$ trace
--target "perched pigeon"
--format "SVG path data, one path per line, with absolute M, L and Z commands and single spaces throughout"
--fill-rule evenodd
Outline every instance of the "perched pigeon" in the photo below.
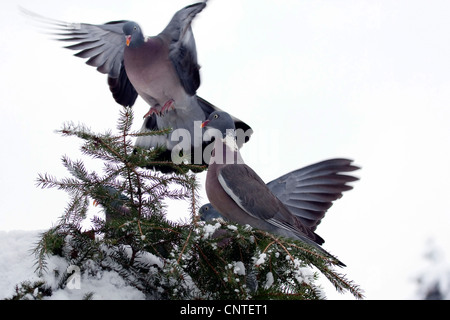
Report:
M 208 198 L 211 203 L 225 218 L 243 225 L 247 224 L 253 227 L 286 237 L 302 241 L 314 247 L 328 257 L 332 259 L 340 266 L 344 266 L 344 264 L 325 251 L 320 245 L 325 241 L 300 219 L 289 210 L 272 192 L 259 176 L 247 165 L 243 161 L 235 141 L 234 132 L 234 123 L 231 117 L 226 112 L 215 112 L 201 125 L 207 129 L 213 129 L 221 135 L 215 139 L 213 150 L 208 169 L 205 186 Z
M 206 1 L 190 5 L 178 11 L 160 34 L 152 37 L 144 37 L 142 30 L 136 22 L 121 20 L 98 25 L 82 23 L 70 23 L 46 18 L 24 9 L 24 13 L 58 30 L 58 40 L 76 43 L 65 48 L 79 51 L 75 56 L 88 59 L 86 64 L 96 67 L 99 72 L 107 74 L 109 87 L 116 102 L 124 106 L 133 106 L 139 94 L 150 106 L 141 130 L 143 132 L 168 128 L 186 130 L 162 136 L 139 136 L 135 146 L 147 148 L 166 146 L 169 151 L 176 147 L 181 148 L 180 143 L 189 133 L 190 143 L 182 147 L 204 148 L 201 132 L 199 137 L 195 121 L 203 122 L 213 111 L 220 110 L 205 100 L 197 96 L 196 92 L 200 85 L 200 75 L 195 42 L 191 26 L 193 18 L 206 7 Z M 250 126 L 233 116 L 235 127 L 247 132 L 247 141 L 252 132 Z
M 342 197 L 342 192 L 350 190 L 354 188 L 346 183 L 358 181 L 358 178 L 341 173 L 354 171 L 360 168 L 351 164 L 353 160 L 343 159 L 332 159 L 319 162 L 288 173 L 266 184 L 271 192 L 288 208 L 290 212 L 298 217 L 304 225 L 308 226 L 313 232 L 317 228 L 329 208 L 333 205 L 333 201 Z M 220 213 L 209 203 L 201 207 L 199 211 L 201 220 L 206 221 L 221 217 Z
M 199 209 L 200 219 L 203 221 L 210 221 L 214 219 L 221 218 L 225 218 L 209 203 L 208 203 L 204 205 Z
M 126 206 L 126 202 L 130 201 L 130 198 L 129 198 L 114 188 L 109 186 L 105 186 L 101 191 L 105 193 L 105 197 L 94 200 L 94 206 L 100 205 L 104 208 L 105 212 L 105 221 L 108 222 L 113 220 L 118 217 L 129 216 L 131 212 L 129 208 Z

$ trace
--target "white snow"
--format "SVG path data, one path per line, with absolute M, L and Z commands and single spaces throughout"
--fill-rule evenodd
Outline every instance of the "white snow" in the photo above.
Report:
M 25 281 L 33 282 L 40 279 L 34 272 L 35 268 L 34 264 L 35 260 L 32 250 L 37 242 L 42 231 L 0 231 L 0 299 L 10 298 L 15 293 L 15 286 Z M 54 300 L 73 299 L 83 299 L 86 294 L 92 293 L 92 299 L 119 299 L 123 300 L 130 299 L 145 299 L 144 295 L 136 289 L 126 284 L 122 278 L 114 271 L 97 270 L 98 272 L 90 275 L 82 274 L 79 279 L 74 278 L 71 284 L 72 290 L 69 285 L 63 290 L 55 290 L 50 298 Z M 443 251 L 438 245 L 434 245 L 427 253 L 426 260 L 421 263 L 421 267 L 416 279 L 409 279 L 417 282 L 417 293 L 409 298 L 416 299 L 423 299 L 426 293 L 435 286 L 438 285 L 444 299 L 450 299 L 450 267 Z M 56 287 L 58 279 L 54 277 L 54 271 L 63 272 L 69 267 L 64 259 L 53 256 L 48 259 L 48 273 L 44 275 L 44 279 L 51 287 Z M 306 267 L 301 267 L 301 261 L 294 258 L 294 264 L 299 267 L 298 271 L 295 275 L 298 279 L 307 282 L 313 279 L 314 271 Z M 246 275 L 245 265 L 240 261 L 234 261 L 229 267 L 236 275 Z M 139 257 L 147 262 L 156 264 L 161 267 L 161 259 L 151 254 Z M 267 259 L 267 253 L 262 253 L 253 259 L 255 265 L 260 265 L 265 263 Z M 269 271 L 266 275 L 265 287 L 267 288 L 273 285 L 274 277 Z M 221 224 L 217 223 L 216 225 L 208 225 L 208 233 L 212 234 Z M 334 292 L 332 287 L 324 291 L 324 296 L 328 296 Z M 329 285 L 326 279 L 323 284 Z M 229 281 L 225 277 L 223 281 Z
M 165 267 L 164 266 L 164 263 L 160 258 L 153 254 L 148 252 L 146 252 L 144 253 L 138 257 L 137 258 L 136 260 L 149 264 L 156 265 L 161 268 Z
M 266 275 L 266 281 L 264 285 L 265 290 L 266 289 L 269 289 L 272 285 L 274 281 L 274 278 L 272 272 L 268 272 Z
M 246 273 L 245 267 L 242 261 L 236 261 L 238 262 L 234 262 L 234 270 L 233 270 L 235 274 L 240 275 L 245 275 Z
M 213 225 L 211 224 L 206 224 L 204 228 L 205 233 L 204 234 L 204 239 L 208 239 L 215 231 L 221 227 L 221 225 L 218 221 L 217 223 Z
M 55 290 L 50 298 L 52 300 L 81 300 L 88 294 L 93 293 L 91 299 L 98 300 L 114 300 L 118 299 L 125 300 L 132 300 L 145 299 L 144 294 L 138 290 L 126 284 L 122 277 L 116 271 L 102 271 L 93 276 L 84 274 L 76 280 L 72 282 L 72 286 L 67 285 L 64 290 Z M 64 272 L 69 266 L 63 258 L 52 256 L 49 260 L 48 273 L 43 276 L 46 282 L 50 284 L 52 288 L 56 288 L 58 280 L 53 276 L 52 271 L 57 270 L 60 272 Z
M 15 285 L 25 280 L 33 280 L 37 279 L 34 273 L 34 257 L 31 252 L 33 246 L 38 240 L 40 231 L 8 231 L 10 232 L 0 231 L 0 299 L 6 298 L 12 295 L 14 292 Z
M 254 262 L 255 265 L 258 266 L 264 263 L 267 256 L 267 254 L 266 253 L 262 253 L 260 254 L 258 259 L 254 258 L 255 261 Z
M 450 138 L 450 44 L 448 40 L 450 1 L 399 0 L 395 1 L 247 1 L 212 1 L 194 22 L 194 32 L 202 70 L 201 94 L 252 126 L 256 132 L 242 150 L 242 156 L 266 182 L 297 168 L 335 156 L 351 157 L 363 169 L 356 174 L 362 179 L 354 184 L 355 188 L 335 203 L 317 231 L 326 241 L 326 248 L 349 266 L 341 271 L 365 289 L 368 299 L 407 299 L 414 290 L 412 280 L 421 258 L 421 247 L 427 237 L 435 237 L 450 259 L 450 214 L 442 200 L 447 198 L 450 188 L 450 153 L 448 149 Z M 1 192 L 3 201 L 0 217 L 0 230 L 26 229 L 31 230 L 48 228 L 60 215 L 67 202 L 67 196 L 59 190 L 35 188 L 37 173 L 48 173 L 61 178 L 68 175 L 61 163 L 61 155 L 66 154 L 75 159 L 81 157 L 79 140 L 63 138 L 53 132 L 67 121 L 86 124 L 97 133 L 116 128 L 118 109 L 106 85 L 106 78 L 41 33 L 19 13 L 18 5 L 50 17 L 63 20 L 97 23 L 128 17 L 140 23 L 148 36 L 162 31 L 175 11 L 195 1 L 147 1 L 135 0 L 116 2 L 105 9 L 105 1 L 80 0 L 69 5 L 62 1 L 11 0 L 2 2 L 0 26 L 5 44 L 0 51 L 1 134 L 0 149 L 11 156 L 1 156 L 2 177 Z M 2 286 L 10 277 L 3 272 L 32 270 L 19 265 L 15 271 L 8 264 L 23 260 L 23 264 L 30 262 L 26 248 L 21 259 L 13 252 L 0 252 L 0 256 L 12 255 L 6 263 L 1 261 L 0 278 Z M 188 215 L 184 201 L 172 200 L 168 214 L 177 221 L 183 211 Z M 141 116 L 149 107 L 140 97 L 136 102 L 134 131 L 142 126 Z M 335 294 L 336 299 L 354 299 L 351 295 Z M 271 121 L 281 113 L 288 115 L 281 121 Z M 199 181 L 204 184 L 206 173 L 199 174 Z M 18 246 L 24 239 L 13 237 Z M 39 75 L 40 83 L 28 74 Z M 55 88 L 50 96 L 45 88 Z M 148 20 L 149 10 L 156 13 Z M 203 187 L 200 195 L 207 200 Z
M 41 231 L 0 231 L 0 299 L 10 298 L 15 292 L 15 286 L 25 281 L 33 282 L 40 279 L 35 273 L 34 256 L 31 252 L 39 238 Z M 122 278 L 114 271 L 102 271 L 94 275 L 87 276 L 83 274 L 80 278 L 71 282 L 72 286 L 67 285 L 64 290 L 54 290 L 50 299 L 55 300 L 73 300 L 82 299 L 87 294 L 93 293 L 91 298 L 104 300 L 115 299 L 127 300 L 128 299 L 136 300 L 145 298 L 142 292 L 126 284 Z M 43 277 L 47 284 L 54 288 L 57 284 L 58 279 L 53 276 L 55 271 L 62 273 L 69 267 L 64 259 L 52 255 L 48 260 L 48 271 Z M 156 263 L 160 263 L 157 258 L 149 256 L 145 258 Z

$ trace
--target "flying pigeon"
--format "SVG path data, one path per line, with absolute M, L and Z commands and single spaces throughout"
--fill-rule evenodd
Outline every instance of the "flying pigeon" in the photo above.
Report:
M 286 237 L 302 241 L 318 250 L 327 257 L 334 260 L 337 265 L 341 266 L 345 265 L 319 246 L 325 241 L 300 219 L 289 210 L 274 194 L 253 169 L 244 163 L 236 144 L 234 123 L 230 115 L 224 112 L 213 112 L 202 125 L 207 130 L 214 130 L 216 137 L 207 173 L 205 186 L 207 196 L 213 207 L 217 209 L 225 218 L 243 225 L 247 224 L 255 228 Z
M 316 163 L 288 173 L 268 183 L 267 186 L 270 190 L 289 210 L 293 214 L 299 218 L 303 224 L 307 226 L 314 232 L 328 210 L 332 206 L 334 201 L 342 197 L 342 192 L 350 190 L 354 188 L 346 183 L 358 181 L 358 178 L 341 173 L 354 171 L 360 169 L 359 167 L 352 165 L 352 160 L 344 159 L 332 159 Z M 202 221 L 209 221 L 215 218 L 221 217 L 220 213 L 209 203 L 202 206 L 199 211 L 200 217 Z
M 205 147 L 202 137 L 196 136 L 198 126 L 193 121 L 203 122 L 212 112 L 220 109 L 198 96 L 196 92 L 200 85 L 200 67 L 197 61 L 196 45 L 191 26 L 193 19 L 206 7 L 206 1 L 187 6 L 176 13 L 163 31 L 156 36 L 145 37 L 140 26 L 136 22 L 124 20 L 97 25 L 84 23 L 69 23 L 44 17 L 22 8 L 24 13 L 58 31 L 55 35 L 62 41 L 75 43 L 64 48 L 80 51 L 75 56 L 88 59 L 86 63 L 96 68 L 100 72 L 108 75 L 108 85 L 116 102 L 123 106 L 133 106 L 138 95 L 151 106 L 146 115 L 141 131 L 145 132 L 169 128 L 175 129 L 186 129 L 191 139 L 190 147 L 196 148 Z M 169 151 L 180 145 L 181 135 L 172 133 L 164 136 L 152 135 L 139 136 L 136 141 L 136 146 L 149 149 L 158 146 L 166 146 Z M 248 125 L 233 116 L 235 126 L 248 133 L 247 141 L 252 132 Z

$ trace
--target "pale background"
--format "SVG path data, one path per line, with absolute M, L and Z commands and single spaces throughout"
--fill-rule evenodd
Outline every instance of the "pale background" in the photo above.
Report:
M 450 216 L 447 202 L 450 188 L 450 1 L 380 0 L 313 1 L 211 0 L 193 25 L 201 68 L 202 82 L 199 95 L 250 124 L 255 132 L 251 141 L 242 150 L 243 159 L 267 182 L 290 171 L 315 162 L 336 157 L 349 157 L 363 168 L 356 174 L 362 179 L 332 207 L 317 231 L 326 241 L 324 247 L 349 266 L 341 271 L 362 287 L 368 299 L 406 299 L 414 297 L 414 279 L 421 268 L 427 240 L 431 239 L 449 256 L 449 234 Z M 120 108 L 114 101 L 106 84 L 106 77 L 76 58 L 59 43 L 40 33 L 18 10 L 19 5 L 47 16 L 72 22 L 102 23 L 113 20 L 128 19 L 138 21 L 146 35 L 155 35 L 163 29 L 177 10 L 194 2 L 185 0 L 159 1 L 118 1 L 104 0 L 50 1 L 13 0 L 3 3 L 0 18 L 2 41 L 0 52 L 0 109 L 1 188 L 0 231 L 48 229 L 63 212 L 67 199 L 65 192 L 39 189 L 35 186 L 38 173 L 48 173 L 60 178 L 68 176 L 59 159 L 66 153 L 73 159 L 81 158 L 78 139 L 64 138 L 54 133 L 65 122 L 82 123 L 99 132 L 115 128 Z M 187 204 L 170 202 L 167 210 L 170 218 L 176 220 L 185 217 Z M 140 117 L 148 111 L 148 106 L 139 98 L 134 108 L 136 117 L 135 130 L 141 127 Z M 338 295 L 327 289 L 330 298 L 353 298 L 349 295 Z M 208 202 L 202 189 L 202 203 Z M 90 169 L 101 168 L 94 162 Z M 198 180 L 204 182 L 204 173 Z

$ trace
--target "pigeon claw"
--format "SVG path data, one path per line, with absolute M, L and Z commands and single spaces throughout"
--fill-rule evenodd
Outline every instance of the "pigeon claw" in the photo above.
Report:
M 161 109 L 161 106 L 159 104 L 154 107 L 151 107 L 149 111 L 144 115 L 144 119 L 153 115 L 154 114 L 161 117 L 168 113 L 169 111 L 174 110 L 175 110 L 175 103 L 173 99 L 171 99 L 167 101 Z
M 144 119 L 151 116 L 152 114 L 156 114 L 159 115 L 159 111 L 156 108 L 152 107 L 143 117 Z
M 169 112 L 170 110 L 174 110 L 175 108 L 175 103 L 173 99 L 169 99 L 164 105 L 161 110 L 161 114 L 159 115 L 163 116 Z

